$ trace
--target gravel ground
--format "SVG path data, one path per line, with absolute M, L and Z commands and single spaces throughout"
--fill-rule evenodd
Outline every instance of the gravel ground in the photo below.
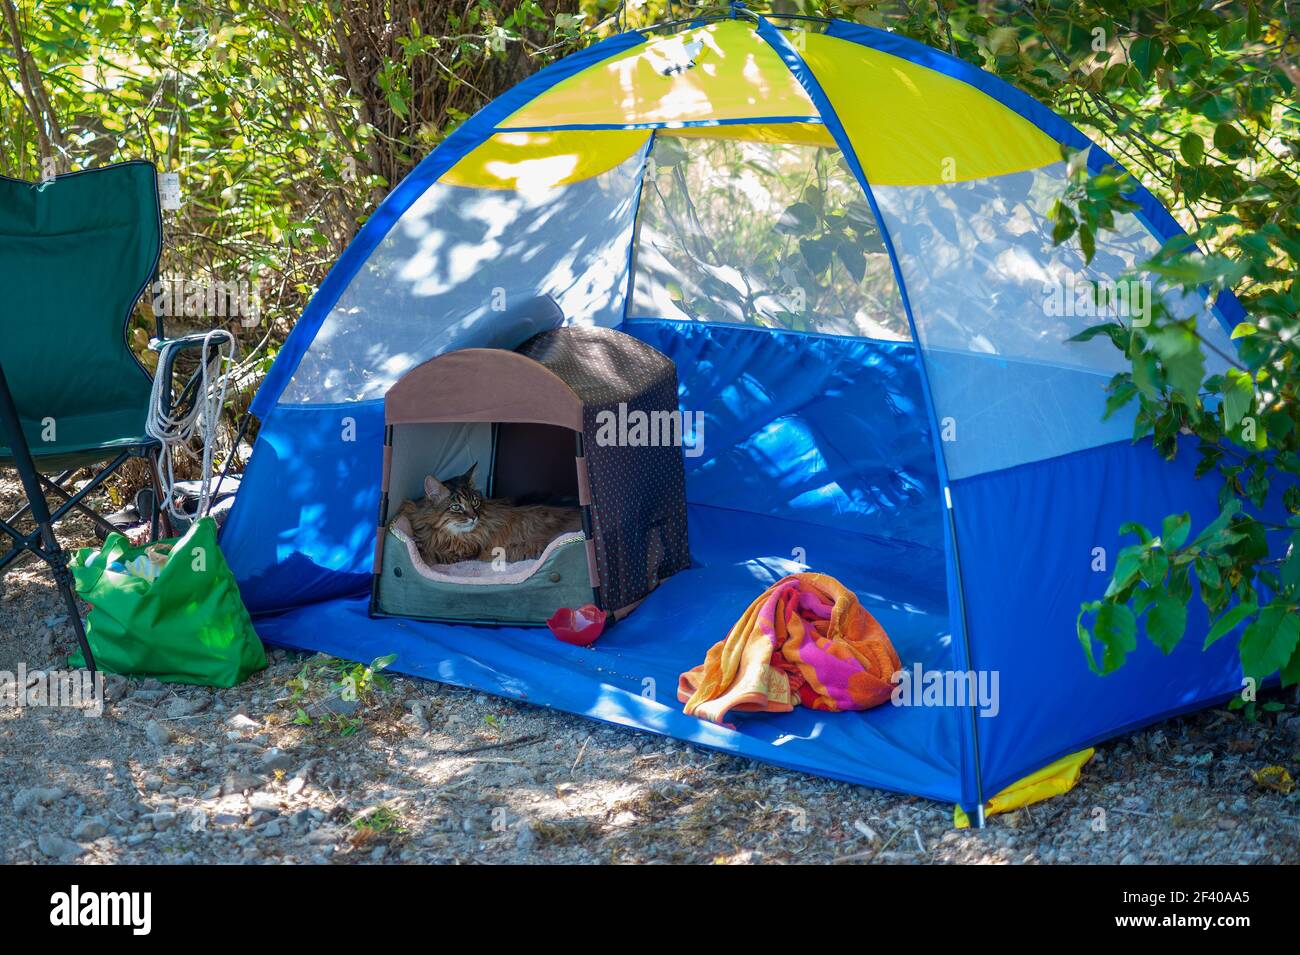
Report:
M 364 693 L 355 710 L 332 694 L 340 663 L 273 650 L 269 669 L 233 690 L 215 690 L 109 677 L 107 705 L 98 719 L 70 709 L 0 707 L 0 863 L 320 863 L 417 862 L 470 863 L 671 862 L 1300 863 L 1300 790 L 1284 794 L 1256 781 L 1252 773 L 1278 764 L 1300 777 L 1300 719 L 1291 693 L 1285 709 L 1253 723 L 1222 708 L 1175 720 L 1102 746 L 1073 792 L 1022 811 L 993 818 L 984 832 L 953 830 L 950 806 L 807 776 L 481 694 L 398 676 L 387 689 Z M 58 667 L 74 641 L 49 575 L 29 557 L 0 579 L 0 671 Z M 87 526 L 73 523 L 62 532 L 65 542 L 88 543 Z M 11 511 L 17 486 L 0 481 L 0 509 Z

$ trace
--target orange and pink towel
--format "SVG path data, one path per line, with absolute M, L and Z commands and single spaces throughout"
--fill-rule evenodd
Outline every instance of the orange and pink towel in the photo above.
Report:
M 788 712 L 801 703 L 815 709 L 832 711 L 863 710 L 882 704 L 892 695 L 892 677 L 902 666 L 885 631 L 851 591 L 827 574 L 801 573 L 782 578 L 755 600 L 725 638 L 710 650 L 703 664 L 680 675 L 678 694 L 687 714 L 721 724 L 729 711 Z

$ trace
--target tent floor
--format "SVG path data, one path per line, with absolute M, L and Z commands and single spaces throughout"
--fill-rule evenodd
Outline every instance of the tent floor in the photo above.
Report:
M 338 599 L 255 620 L 260 635 L 269 643 L 363 660 L 396 653 L 392 670 L 651 732 L 821 776 L 949 801 L 959 799 L 958 710 L 885 705 L 864 713 L 823 713 L 800 708 L 789 714 L 732 714 L 733 729 L 685 716 L 676 698 L 678 674 L 701 662 L 753 599 L 780 576 L 808 568 L 829 574 L 855 590 L 892 639 L 905 667 L 918 663 L 935 670 L 950 667 L 943 552 L 921 545 L 841 533 L 824 527 L 712 507 L 690 507 L 690 533 L 695 566 L 664 581 L 630 616 L 611 627 L 592 648 L 576 648 L 557 641 L 546 628 L 480 627 L 367 616 L 368 596 Z

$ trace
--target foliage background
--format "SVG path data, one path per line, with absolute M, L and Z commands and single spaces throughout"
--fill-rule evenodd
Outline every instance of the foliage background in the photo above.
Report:
M 614 4 L 584 0 L 458 0 L 438 3 L 262 0 L 85 0 L 0 0 L 0 174 L 21 179 L 140 157 L 181 175 L 185 206 L 168 217 L 165 271 L 180 278 L 261 276 L 270 321 L 244 351 L 267 359 L 331 263 L 387 190 L 471 113 L 542 65 L 614 31 L 724 7 L 657 0 Z M 1190 229 L 1231 206 L 1251 228 L 1281 222 L 1296 205 L 1296 146 L 1300 108 L 1293 83 L 1300 75 L 1291 1 L 1203 4 L 1195 0 L 1076 2 L 799 1 L 771 4 L 776 11 L 837 16 L 899 31 L 997 73 L 1065 115 L 1108 148 L 1177 212 Z M 1217 237 L 1229 249 L 1236 232 Z
M 775 12 L 832 15 L 898 31 L 996 73 L 1070 119 L 1144 181 L 1210 254 L 1194 261 L 1171 255 L 1154 267 L 1170 282 L 1235 290 L 1251 314 L 1230 373 L 1207 378 L 1196 324 L 1161 315 L 1150 329 L 1102 328 L 1133 360 L 1133 371 L 1112 382 L 1113 404 L 1140 403 L 1139 428 L 1163 454 L 1200 453 L 1203 471 L 1221 478 L 1226 516 L 1210 528 L 1191 528 L 1175 514 L 1159 529 L 1131 528 L 1138 542 L 1118 557 L 1109 591 L 1080 615 L 1080 637 L 1099 672 L 1120 666 L 1141 631 L 1167 651 L 1182 638 L 1188 601 L 1203 598 L 1221 624 L 1248 623 L 1241 645 L 1246 674 L 1300 681 L 1300 492 L 1286 491 L 1284 523 L 1249 516 L 1265 499 L 1281 497 L 1272 475 L 1300 472 L 1295 394 L 1300 134 L 1300 3 L 1294 0 L 775 0 Z M 164 273 L 181 278 L 257 278 L 262 284 L 265 322 L 253 329 L 232 326 L 242 339 L 243 375 L 251 383 L 263 370 L 324 273 L 385 192 L 465 118 L 493 97 L 548 62 L 614 31 L 722 8 L 662 0 L 619 3 L 579 0 L 150 0 L 145 4 L 118 0 L 0 0 L 0 174 L 24 178 L 141 157 L 180 174 L 185 207 L 168 215 Z M 1122 182 L 1081 173 L 1058 209 L 1058 237 L 1088 246 L 1124 199 Z M 138 339 L 143 346 L 149 316 L 141 314 Z

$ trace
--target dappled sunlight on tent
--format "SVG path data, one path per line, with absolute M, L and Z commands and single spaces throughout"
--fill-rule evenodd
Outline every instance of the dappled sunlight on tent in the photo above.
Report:
M 796 741 L 812 741 L 821 736 L 822 732 L 826 725 L 824 721 L 819 720 L 814 723 L 810 729 L 801 734 L 783 733 L 772 741 L 772 745 L 778 747 Z
M 465 187 L 537 192 L 583 180 L 605 173 L 624 162 L 644 148 L 649 133 L 610 131 L 593 132 L 575 131 L 500 133 L 490 138 L 459 161 L 443 178 L 444 183 Z
M 286 392 L 286 400 L 299 401 L 381 397 L 395 379 L 381 369 L 410 367 L 449 348 L 484 344 L 473 336 L 489 317 L 538 294 L 551 295 L 566 315 L 590 324 L 615 325 L 621 316 L 621 296 L 627 284 L 627 245 L 631 236 L 635 186 L 639 183 L 640 156 L 601 175 L 565 186 L 528 192 L 435 185 L 403 215 L 336 306 Z
M 578 167 L 578 158 L 574 155 L 560 155 L 511 163 L 503 161 L 487 163 L 486 167 L 491 174 L 500 180 L 512 182 L 515 188 L 522 192 L 527 193 L 551 188 L 566 181 Z
M 721 22 L 689 30 L 678 36 L 656 37 L 560 83 L 509 117 L 502 126 L 513 129 L 558 125 L 604 124 L 613 126 L 705 120 L 729 120 L 776 116 L 808 118 L 818 116 L 811 100 L 774 51 L 749 28 L 735 22 Z

